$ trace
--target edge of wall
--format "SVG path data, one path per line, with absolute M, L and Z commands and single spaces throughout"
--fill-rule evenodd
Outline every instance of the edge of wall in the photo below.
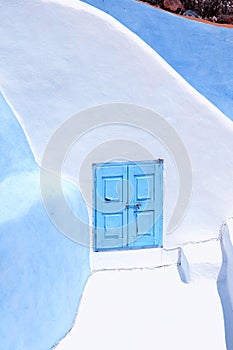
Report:
M 226 262 L 226 284 L 229 297 L 232 308 L 233 310 L 233 286 L 232 282 L 233 274 L 233 217 L 229 218 L 228 218 L 221 228 L 221 236 L 223 255 L 223 262 Z

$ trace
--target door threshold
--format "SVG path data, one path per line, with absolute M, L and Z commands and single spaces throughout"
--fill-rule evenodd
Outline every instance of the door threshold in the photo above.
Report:
M 175 249 L 169 250 L 161 248 L 144 248 L 144 249 L 112 251 L 96 252 L 92 251 L 90 254 L 90 262 L 91 272 L 94 272 L 102 270 L 109 270 L 143 268 L 152 268 L 165 266 L 175 264 L 177 264 L 179 260 L 179 248 Z

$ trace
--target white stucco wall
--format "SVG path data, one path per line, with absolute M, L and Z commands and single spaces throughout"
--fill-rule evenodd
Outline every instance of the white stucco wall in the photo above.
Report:
M 114 124 L 116 114 L 113 110 L 109 118 L 109 125 L 92 128 L 90 122 L 86 128 L 86 133 L 72 145 L 64 162 L 63 170 L 67 176 L 76 182 L 83 164 L 87 164 L 86 180 L 92 185 L 90 163 L 106 160 L 109 156 L 107 142 L 115 140 L 134 141 L 136 149 L 146 148 L 153 158 L 165 158 L 164 180 L 165 184 L 164 247 L 173 247 L 188 241 L 196 241 L 217 237 L 220 225 L 233 211 L 233 189 L 232 185 L 233 171 L 233 124 L 224 115 L 191 87 L 150 48 L 140 39 L 109 16 L 79 1 L 37 0 L 31 2 L 26 0 L 21 2 L 11 1 L 1 6 L 0 17 L 1 24 L 0 36 L 5 39 L 0 41 L 0 85 L 4 95 L 10 104 L 24 129 L 37 162 L 41 164 L 44 150 L 55 131 L 71 117 L 79 112 L 95 106 L 112 103 L 122 103 L 141 106 L 149 109 L 164 119 L 180 137 L 189 156 L 192 168 L 192 198 L 183 221 L 172 234 L 166 235 L 166 227 L 175 206 L 180 187 L 176 163 L 166 146 L 147 132 L 144 127 L 147 117 L 146 112 L 140 128 L 130 125 Z M 88 157 L 89 152 L 96 150 L 101 143 L 106 148 L 101 157 Z M 141 153 L 136 151 L 134 157 L 130 154 L 127 159 L 143 160 L 137 155 Z M 117 157 L 124 158 L 125 154 L 120 153 Z M 91 199 L 91 187 L 88 195 Z M 85 123 L 81 126 L 85 129 Z
M 31 349 L 33 343 L 33 350 L 50 349 L 70 330 L 77 311 L 84 287 L 90 273 L 89 254 L 90 249 L 68 239 L 61 234 L 60 229 L 54 226 L 48 215 L 42 201 L 40 181 L 40 170 L 35 162 L 24 133 L 6 102 L 0 93 L 0 250 L 0 288 L 1 292 L 0 315 L 0 348 L 6 350 L 16 349 L 21 350 Z M 67 199 L 77 215 L 88 218 L 85 204 L 77 188 L 66 181 L 63 187 Z M 49 196 L 51 201 L 60 202 L 60 196 Z M 69 220 L 64 216 L 63 221 Z
M 232 283 L 233 263 L 233 218 L 231 217 L 226 221 L 222 227 L 222 240 L 223 260 L 226 265 L 226 284 L 231 306 L 231 312 L 233 308 L 233 287 Z

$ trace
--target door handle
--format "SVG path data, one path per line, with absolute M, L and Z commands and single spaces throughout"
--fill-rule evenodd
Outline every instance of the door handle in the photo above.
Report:
M 134 208 L 138 209 L 142 206 L 141 205 L 140 203 L 135 204 L 131 204 L 131 205 L 127 203 L 126 204 L 126 208 Z

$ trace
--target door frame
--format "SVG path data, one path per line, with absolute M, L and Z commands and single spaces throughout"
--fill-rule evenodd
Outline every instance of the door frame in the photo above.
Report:
M 92 236 L 93 248 L 94 252 L 114 251 L 137 250 L 142 249 L 159 248 L 163 248 L 163 168 L 164 160 L 159 158 L 152 160 L 128 161 L 111 162 L 93 163 L 92 166 L 92 175 L 93 173 L 92 179 L 93 193 L 92 197 L 93 201 L 92 210 Z M 96 213 L 96 189 L 97 183 L 96 168 L 103 166 L 109 167 L 119 165 L 126 166 L 134 164 L 137 165 L 160 164 L 161 168 L 161 206 L 161 215 L 158 220 L 161 227 L 159 228 L 160 236 L 160 241 L 158 245 L 142 246 L 143 247 L 133 246 L 116 247 L 102 248 L 97 248 L 96 244 L 97 240 Z

